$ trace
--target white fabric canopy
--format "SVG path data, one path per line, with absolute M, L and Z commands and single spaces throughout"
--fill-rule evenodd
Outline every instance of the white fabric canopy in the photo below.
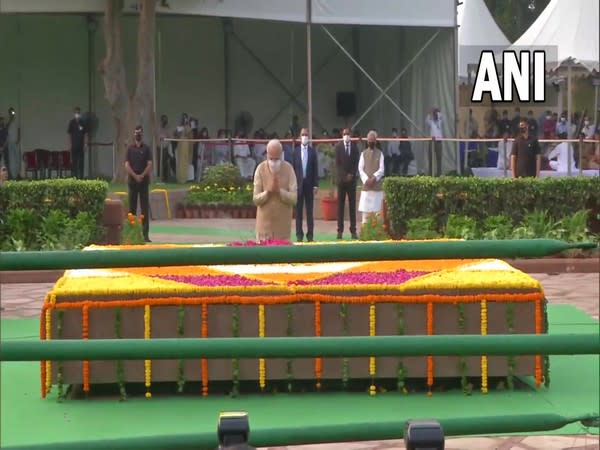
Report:
M 546 61 L 550 69 L 554 69 L 571 60 L 591 71 L 599 71 L 599 12 L 600 4 L 599 0 L 552 0 L 538 18 L 524 34 L 513 44 L 512 49 L 518 50 L 524 47 L 533 49 L 538 48 L 547 50 Z
M 462 4 L 459 4 L 457 17 L 458 25 L 458 41 L 459 45 L 458 52 L 458 61 L 459 78 L 464 81 L 468 78 L 468 65 L 477 64 L 482 50 L 504 50 L 510 43 L 493 18 L 483 0 L 462 0 Z
M 312 19 L 313 23 L 335 24 L 454 27 L 455 0 L 371 0 L 367 3 L 363 0 L 312 0 Z M 157 12 L 161 14 L 203 15 L 208 16 L 256 19 L 295 22 L 305 22 L 307 17 L 305 0 L 170 0 L 167 8 L 157 4 Z M 105 0 L 57 0 L 52 2 L 45 0 L 0 0 L 0 13 L 100 13 L 104 10 Z M 124 12 L 136 12 L 138 4 L 137 0 L 124 0 Z

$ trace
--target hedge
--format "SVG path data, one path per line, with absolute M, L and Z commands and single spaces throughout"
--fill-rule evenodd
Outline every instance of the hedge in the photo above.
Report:
M 598 226 L 597 217 L 600 200 L 600 180 L 596 177 L 573 177 L 537 179 L 533 178 L 525 179 L 462 177 L 389 177 L 384 182 L 384 188 L 387 212 L 393 237 L 401 237 L 406 233 L 408 219 L 429 216 L 434 218 L 441 227 L 449 214 L 457 214 L 470 217 L 481 223 L 489 216 L 504 215 L 510 218 L 514 225 L 518 224 L 526 212 L 539 211 L 547 211 L 550 218 L 557 220 L 585 209 L 590 210 L 590 229 Z
M 50 179 L 52 180 L 29 181 L 9 181 L 0 185 L 0 226 L 0 242 L 8 236 L 1 236 L 11 231 L 6 229 L 6 220 L 10 211 L 23 210 L 33 211 L 35 221 L 41 221 L 49 216 L 51 211 L 61 212 L 68 218 L 75 219 L 79 213 L 88 213 L 96 223 L 100 223 L 104 208 L 104 202 L 108 192 L 108 183 L 104 181 L 93 181 L 70 179 Z

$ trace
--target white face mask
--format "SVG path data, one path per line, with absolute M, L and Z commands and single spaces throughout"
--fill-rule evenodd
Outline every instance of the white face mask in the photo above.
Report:
M 281 160 L 268 160 L 268 165 L 272 172 L 277 172 L 280 170 L 281 166 Z
M 588 126 L 590 122 L 588 121 L 590 120 L 585 120 L 584 123 L 585 126 Z
M 561 122 L 565 122 L 566 120 L 566 118 L 562 117 L 560 119 Z
M 350 135 L 344 135 L 343 138 L 344 143 L 346 143 L 346 144 L 350 142 L 351 140 L 351 139 Z
M 309 141 L 308 136 L 301 136 L 301 144 L 305 146 L 306 144 L 307 146 Z
M 547 120 L 550 120 L 551 118 L 550 114 L 549 116 L 548 114 L 546 117 Z
M 74 115 L 75 119 L 79 119 L 80 118 L 80 114 L 79 113 L 75 113 Z

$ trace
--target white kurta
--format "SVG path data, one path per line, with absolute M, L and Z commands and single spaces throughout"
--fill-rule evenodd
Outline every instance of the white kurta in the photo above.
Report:
M 549 166 L 554 170 L 561 172 L 568 172 L 569 158 L 569 147 L 571 147 L 570 155 L 571 157 L 571 169 L 573 170 L 577 167 L 575 166 L 574 153 L 571 144 L 566 142 L 562 142 L 553 149 L 548 156 L 549 160 L 557 157 L 557 161 L 549 161 Z
M 250 178 L 253 176 L 256 165 L 256 161 L 252 158 L 249 146 L 246 142 L 240 141 L 234 144 L 233 149 L 234 158 L 238 167 L 243 178 Z
M 383 191 L 368 191 L 362 190 L 361 193 L 358 208 L 359 212 L 370 213 L 376 213 L 382 211 L 384 195 Z M 379 168 L 374 174 L 375 178 L 379 181 L 383 178 L 385 171 L 383 153 L 379 159 Z M 363 184 L 367 181 L 368 177 L 364 170 L 364 157 L 362 152 L 361 154 L 358 167 L 361 180 Z

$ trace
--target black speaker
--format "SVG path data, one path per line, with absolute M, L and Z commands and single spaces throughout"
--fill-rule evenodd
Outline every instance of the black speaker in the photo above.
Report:
M 356 97 L 354 92 L 336 92 L 336 106 L 337 116 L 344 117 L 348 117 L 352 116 L 356 114 Z

